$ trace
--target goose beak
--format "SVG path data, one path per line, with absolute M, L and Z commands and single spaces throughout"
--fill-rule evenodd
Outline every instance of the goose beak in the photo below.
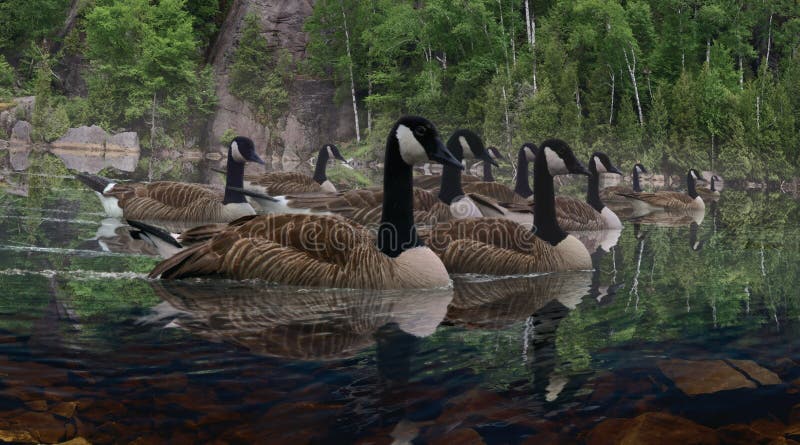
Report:
M 612 166 L 608 171 L 610 173 L 614 173 L 619 175 L 623 175 L 623 174 L 616 166 Z
M 491 164 L 492 165 L 500 167 L 499 166 L 499 165 L 496 161 L 488 152 L 484 152 L 483 157 L 482 155 L 482 160 Z
M 579 174 L 583 175 L 590 176 L 590 172 L 588 170 L 580 161 L 576 160 L 575 159 L 575 163 L 569 167 L 569 172 L 573 174 Z
M 454 156 L 445 146 L 442 141 L 437 138 L 435 152 L 428 156 L 430 159 L 439 163 L 443 165 L 447 164 L 459 168 L 460 170 L 464 170 L 463 164 L 457 159 Z
M 335 158 L 345 164 L 349 164 L 349 163 L 338 151 L 335 155 Z
M 254 162 L 259 164 L 264 165 L 266 164 L 264 160 L 259 157 L 254 151 L 247 159 L 249 161 Z

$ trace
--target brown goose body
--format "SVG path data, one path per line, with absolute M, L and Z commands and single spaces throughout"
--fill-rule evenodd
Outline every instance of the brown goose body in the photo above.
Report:
M 631 199 L 631 202 L 636 213 L 645 213 L 663 209 L 686 210 L 705 210 L 705 205 L 703 200 L 698 194 L 696 190 L 696 181 L 702 178 L 696 170 L 690 169 L 687 175 L 687 193 L 676 192 L 672 191 L 662 191 L 651 193 L 624 193 L 620 195 Z
M 242 186 L 245 161 L 264 163 L 255 152 L 255 147 L 250 139 L 243 137 L 236 137 L 229 146 L 226 174 L 226 187 L 223 191 L 209 185 L 164 181 L 145 183 L 116 183 L 95 175 L 78 174 L 77 178 L 97 193 L 108 216 L 119 218 L 195 225 L 201 223 L 228 222 L 247 215 L 255 214 L 253 207 L 247 203 L 245 196 L 233 189 Z
M 151 277 L 173 278 L 217 276 L 239 279 L 259 279 L 283 284 L 305 286 L 373 289 L 428 288 L 447 286 L 451 283 L 447 271 L 437 256 L 419 241 L 413 222 L 412 165 L 428 159 L 460 166 L 438 138 L 438 133 L 432 123 L 420 117 L 406 116 L 397 121 L 387 139 L 384 173 L 383 214 L 377 237 L 369 230 L 342 217 L 316 214 L 284 214 L 252 216 L 235 221 L 220 230 L 218 226 L 209 231 L 207 241 L 185 249 L 159 264 L 151 273 Z
M 629 199 L 621 195 L 625 194 L 641 192 L 640 175 L 642 173 L 648 173 L 647 169 L 641 163 L 637 162 L 633 167 L 632 176 L 632 186 L 613 186 L 605 188 L 600 191 L 600 198 L 605 202 L 620 203 L 624 203 L 628 204 Z
M 223 203 L 223 193 L 199 184 L 190 184 L 161 181 L 144 184 L 118 184 L 104 196 L 116 198 L 119 206 L 123 209 L 123 215 L 124 219 L 193 223 L 199 223 L 228 222 L 247 215 L 256 213 L 246 202 L 233 205 Z
M 287 195 L 292 194 L 321 192 L 334 193 L 337 191 L 328 180 L 329 187 L 315 181 L 313 178 L 298 172 L 273 172 L 260 175 L 246 175 L 245 180 L 249 182 L 248 187 L 257 186 L 263 188 L 264 193 L 271 195 Z
M 496 218 L 475 218 L 469 219 L 455 220 L 436 226 L 431 230 L 428 245 L 442 260 L 450 273 L 473 273 L 495 275 L 505 275 L 574 270 L 591 269 L 591 260 L 584 246 L 572 236 L 568 236 L 555 246 L 537 237 L 529 228 L 508 219 Z

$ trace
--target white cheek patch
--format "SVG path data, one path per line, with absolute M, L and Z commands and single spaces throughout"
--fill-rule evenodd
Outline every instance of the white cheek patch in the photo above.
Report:
M 332 148 L 329 146 L 327 146 L 327 149 L 328 155 L 330 159 L 334 159 L 335 157 Z
M 698 177 L 694 171 L 689 172 L 691 173 L 691 175 L 694 179 L 698 179 Z
M 548 147 L 545 147 L 544 150 L 546 160 L 549 173 L 553 176 L 557 175 L 568 174 L 569 172 L 566 166 L 564 161 L 555 151 Z
M 535 160 L 535 155 L 530 147 L 525 147 L 524 152 L 525 150 L 525 155 L 526 159 L 530 162 L 534 162 Z
M 399 125 L 396 131 L 396 137 L 398 141 L 401 157 L 409 165 L 413 165 L 422 162 L 429 160 L 427 154 L 424 148 L 416 138 L 411 130 L 404 125 Z
M 463 158 L 466 159 L 474 159 L 474 153 L 473 153 L 469 144 L 465 138 L 466 137 L 460 136 L 459 137 L 459 142 L 462 148 L 463 152 Z
M 604 173 L 608 171 L 607 169 L 599 157 L 596 156 L 592 158 L 595 164 L 595 167 L 598 173 Z
M 103 194 L 109 193 L 113 189 L 116 184 L 117 183 L 109 183 L 103 190 Z
M 246 160 L 239 150 L 238 145 L 239 144 L 235 141 L 231 143 L 231 153 L 234 160 L 238 162 L 242 163 L 246 162 Z

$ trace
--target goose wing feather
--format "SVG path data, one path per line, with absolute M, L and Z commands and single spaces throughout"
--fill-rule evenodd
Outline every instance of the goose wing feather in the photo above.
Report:
M 529 204 L 529 201 L 514 192 L 514 190 L 507 186 L 496 182 L 485 182 L 481 181 L 477 182 L 467 183 L 463 185 L 463 190 L 467 193 L 476 193 L 493 199 L 499 202 L 508 203 L 525 204 Z
M 555 201 L 556 203 L 556 215 L 558 224 L 563 230 L 568 231 L 602 230 L 605 226 L 601 214 L 587 203 L 575 198 L 558 196 Z
M 151 277 L 179 278 L 215 275 L 236 279 L 259 279 L 293 285 L 343 287 L 378 288 L 385 287 L 394 281 L 391 260 L 375 248 L 373 236 L 367 229 L 336 216 L 314 215 L 281 214 L 277 215 L 262 215 L 239 222 L 218 233 L 206 242 L 187 249 L 158 265 L 151 273 Z
M 309 176 L 298 172 L 273 172 L 268 174 L 248 176 L 246 177 L 252 184 L 264 187 L 267 194 L 280 196 L 284 195 L 302 193 L 317 192 L 321 192 L 321 186 Z
M 618 195 L 639 200 L 656 207 L 685 207 L 693 203 L 695 200 L 685 193 L 668 191 L 660 191 L 662 192 L 650 193 L 643 192 L 639 193 L 623 193 Z

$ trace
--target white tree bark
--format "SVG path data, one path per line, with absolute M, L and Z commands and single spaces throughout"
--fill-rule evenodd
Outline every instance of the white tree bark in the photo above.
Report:
M 525 5 L 525 17 L 526 23 L 527 41 L 529 45 L 533 46 L 532 34 L 531 23 L 529 3 L 529 0 L 525 0 L 524 7 Z
M 503 99 L 504 101 L 505 115 L 506 137 L 508 146 L 511 146 L 512 140 L 511 135 L 510 120 L 509 113 L 507 96 L 505 87 L 503 84 L 502 89 Z
M 355 91 L 353 68 L 353 60 L 351 50 L 349 32 L 347 25 L 347 18 L 344 7 L 344 3 L 340 2 L 343 18 L 343 24 L 346 40 L 346 49 L 348 58 L 351 92 L 351 96 L 354 113 L 354 124 L 357 142 L 361 142 L 360 134 L 357 101 Z
M 760 130 L 760 96 L 759 94 L 756 98 L 756 116 L 757 130 Z
M 533 90 L 535 94 L 538 91 L 537 78 L 537 66 L 535 48 L 536 50 L 536 30 L 535 13 L 531 7 L 530 14 L 530 18 L 529 22 L 530 26 L 530 43 L 532 55 L 533 73 Z M 526 1 L 526 9 L 528 5 L 527 0 Z
M 369 104 L 369 102 L 367 102 L 367 126 L 368 134 L 371 134 L 372 126 L 372 108 Z M 368 79 L 368 97 L 371 97 L 372 91 L 372 83 L 371 79 L 372 78 Z
M 769 23 L 768 40 L 767 44 L 767 48 L 765 65 L 765 69 L 769 69 L 769 63 L 771 48 L 771 38 L 772 24 L 774 12 L 770 14 Z
M 634 91 L 638 113 L 639 120 L 640 126 L 644 126 L 643 115 L 640 100 L 635 72 L 636 68 L 636 58 L 634 49 L 631 43 L 630 47 L 631 51 L 631 55 L 630 60 L 625 48 L 623 48 L 623 52 L 628 70 L 632 83 L 634 87 Z
M 738 59 L 739 65 L 739 80 L 740 90 L 743 90 L 743 63 L 742 58 L 740 55 Z
M 710 55 L 711 47 L 710 38 L 707 38 L 706 58 L 706 63 L 710 68 Z
M 613 71 L 609 65 L 609 74 L 611 82 L 610 108 L 609 125 L 611 125 L 613 120 L 614 110 L 614 106 L 615 84 L 615 75 Z

